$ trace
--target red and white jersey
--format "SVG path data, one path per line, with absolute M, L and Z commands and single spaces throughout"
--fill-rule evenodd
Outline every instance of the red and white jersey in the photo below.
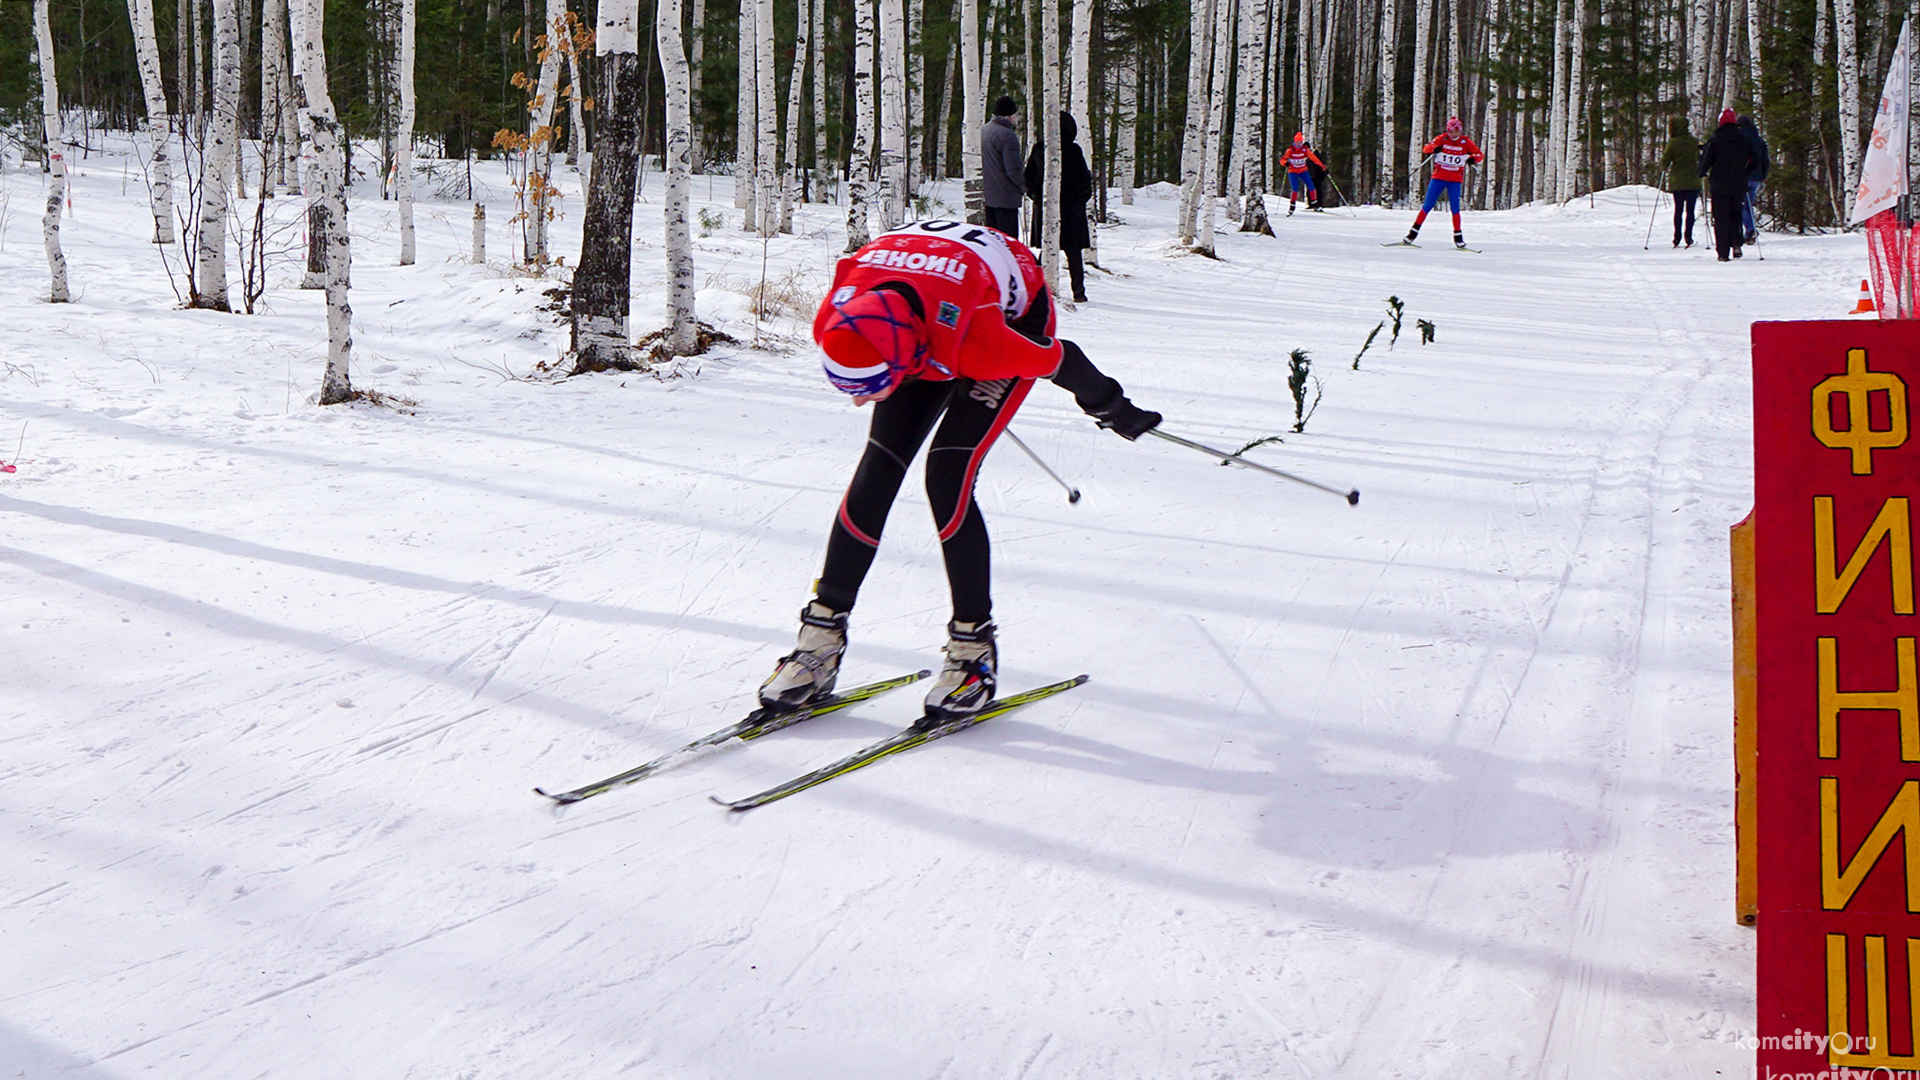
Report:
M 1289 173 L 1302 173 L 1308 171 L 1308 161 L 1324 169 L 1325 165 L 1313 153 L 1309 147 L 1297 145 L 1291 145 L 1283 151 L 1282 159 Z
M 1442 134 L 1425 145 L 1423 153 L 1432 155 L 1432 179 L 1443 181 L 1460 181 L 1464 179 L 1464 172 L 1468 162 L 1478 163 L 1484 159 L 1484 154 L 1472 140 L 1463 135 L 1457 136 Z
M 968 378 L 980 381 L 1052 375 L 1062 356 L 1050 308 L 1045 332 L 1049 339 L 1043 346 L 1007 326 L 1028 313 L 1046 288 L 1043 275 L 1029 248 L 993 229 L 952 221 L 934 220 L 914 223 L 881 235 L 837 265 L 833 284 L 813 323 L 817 341 L 836 305 L 883 282 L 900 281 L 911 285 L 923 303 L 931 369 L 913 374 L 929 379 Z

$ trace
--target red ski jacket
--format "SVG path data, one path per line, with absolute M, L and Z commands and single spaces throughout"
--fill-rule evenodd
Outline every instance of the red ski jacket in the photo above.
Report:
M 1308 162 L 1318 165 L 1323 169 L 1327 168 L 1325 164 L 1313 154 L 1310 148 L 1302 146 L 1289 146 L 1283 152 L 1282 159 L 1289 173 L 1299 173 L 1308 171 Z
M 1423 153 L 1432 155 L 1432 179 L 1443 181 L 1462 181 L 1467 162 L 1480 163 L 1484 158 L 1484 154 L 1471 139 L 1464 136 L 1453 136 L 1442 134 L 1425 145 Z
M 1055 317 L 1038 264 L 1027 247 L 995 230 L 962 222 L 934 220 L 914 223 L 882 235 L 838 263 L 832 287 L 816 314 L 812 331 L 817 342 L 837 304 L 886 281 L 899 281 L 911 285 L 924 304 L 929 369 L 908 374 L 931 380 L 966 378 L 980 381 L 1051 376 L 1062 361 Z M 1037 323 L 1041 309 L 1045 314 L 1043 341 L 1036 341 L 1008 325 L 1024 318 Z

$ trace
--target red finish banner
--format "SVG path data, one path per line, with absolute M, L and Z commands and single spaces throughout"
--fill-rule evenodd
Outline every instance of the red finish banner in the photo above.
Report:
M 1916 665 L 1913 505 L 1920 493 L 1920 441 L 1910 433 L 1910 394 L 1920 390 L 1920 325 L 1910 322 L 1832 321 L 1754 324 L 1755 556 L 1758 932 L 1758 1079 L 1869 1077 L 1920 1070 L 1920 740 L 1920 669 Z

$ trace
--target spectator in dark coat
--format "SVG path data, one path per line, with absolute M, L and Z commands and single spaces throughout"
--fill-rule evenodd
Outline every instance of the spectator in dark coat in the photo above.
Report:
M 1753 144 L 1737 125 L 1737 116 L 1731 108 L 1721 114 L 1719 126 L 1707 142 L 1700 159 L 1698 174 L 1707 179 L 1718 260 L 1724 262 L 1741 257 L 1744 238 L 1741 217 L 1747 191 L 1747 176 L 1755 157 Z
M 1077 142 L 1077 123 L 1069 112 L 1063 111 L 1060 116 L 1063 145 L 1061 161 L 1059 217 L 1060 225 L 1060 247 L 1067 257 L 1073 301 L 1085 303 L 1083 250 L 1092 245 L 1087 208 L 1093 193 L 1093 181 L 1088 164 Z M 1025 167 L 1024 182 L 1027 193 L 1038 204 L 1044 197 L 1045 141 L 1040 139 L 1035 142 Z M 1041 216 L 1036 209 L 1032 245 L 1037 251 L 1044 242 L 1038 231 Z
M 1020 137 L 1013 125 L 1013 117 L 1018 111 L 1018 104 L 1009 96 L 1002 96 L 995 102 L 993 118 L 983 128 L 981 136 L 984 224 L 1017 239 L 1019 231 L 1019 215 L 1025 191 Z
M 1743 207 L 1743 240 L 1745 244 L 1755 244 L 1758 238 L 1755 216 L 1755 207 L 1758 193 L 1770 171 L 1770 155 L 1768 145 L 1758 132 L 1753 117 L 1749 115 L 1741 115 L 1736 122 L 1753 146 L 1755 160 L 1749 167 L 1747 175 L 1747 192 Z
M 1660 164 L 1665 173 L 1667 190 L 1672 194 L 1674 202 L 1672 247 L 1679 248 L 1684 240 L 1686 247 L 1692 248 L 1696 208 L 1701 190 L 1699 168 L 1701 145 L 1691 134 L 1685 119 L 1676 117 L 1669 122 L 1670 139 Z

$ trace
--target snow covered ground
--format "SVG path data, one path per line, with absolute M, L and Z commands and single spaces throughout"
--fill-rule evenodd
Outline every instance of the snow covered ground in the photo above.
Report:
M 1648 188 L 1467 219 L 1479 255 L 1450 250 L 1442 217 L 1421 249 L 1388 248 L 1411 214 L 1370 208 L 1276 219 L 1277 239 L 1223 232 L 1218 262 L 1180 253 L 1168 240 L 1176 203 L 1148 192 L 1102 235 L 1088 303 L 1061 324 L 1175 434 L 1227 448 L 1283 433 L 1254 458 L 1364 495 L 1358 506 L 1150 439 L 1132 445 L 1094 427 L 1057 388 L 1036 387 L 1015 429 L 1086 496 L 1077 506 L 1012 446 L 989 459 L 978 492 L 994 535 L 1004 686 L 1089 673 L 1086 687 L 766 808 L 732 817 L 705 796 L 742 797 L 889 733 L 918 712 L 911 688 L 559 811 L 529 789 L 597 780 L 735 719 L 793 631 L 866 418 L 824 382 L 796 315 L 755 325 L 744 292 L 764 278 L 813 303 L 842 244 L 836 209 L 800 208 L 797 235 L 763 243 L 740 234 L 726 179 L 695 181 L 696 204 L 727 219 L 698 245 L 701 314 L 744 342 L 655 376 L 539 377 L 566 344 L 538 280 L 509 267 L 499 166 L 491 164 L 492 261 L 471 265 L 464 203 L 422 203 L 419 266 L 397 268 L 393 204 L 355 202 L 355 383 L 417 404 L 317 409 L 323 311 L 283 258 L 259 315 L 181 311 L 152 244 L 138 166 L 100 152 L 81 162 L 65 238 L 77 302 L 47 306 L 38 173 L 0 173 L 0 459 L 0 646 L 0 1076 L 864 1078 L 1709 1077 L 1750 1071 L 1752 934 L 1734 924 L 1726 530 L 1750 506 L 1747 324 L 1844 313 L 1863 264 L 1857 239 L 1770 237 L 1740 264 L 1667 249 Z M 847 683 L 935 664 L 946 615 L 944 582 L 922 495 L 910 483 L 856 614 Z M 649 175 L 637 223 L 635 327 L 660 319 L 659 176 Z M 1292 434 L 1285 356 L 1308 349 L 1325 393 L 1304 434 Z M 1405 328 L 1350 364 L 1392 295 L 1405 301 Z M 577 255 L 577 178 L 556 250 Z

